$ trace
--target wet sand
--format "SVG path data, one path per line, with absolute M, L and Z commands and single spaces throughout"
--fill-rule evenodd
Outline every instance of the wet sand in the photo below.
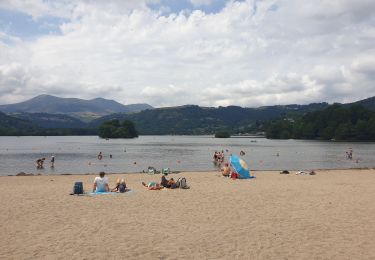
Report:
M 159 181 L 161 175 L 133 174 L 108 174 L 112 187 L 117 178 L 124 177 L 134 192 L 124 194 L 87 196 L 69 196 L 75 181 L 83 181 L 85 190 L 90 192 L 94 175 L 0 177 L 1 214 L 0 259 L 7 259 L 288 259 L 375 259 L 375 170 L 319 170 L 315 176 L 298 176 L 293 173 L 284 176 L 276 172 L 255 171 L 256 179 L 246 180 L 232 180 L 222 177 L 216 172 L 188 172 L 173 174 L 168 177 L 186 177 L 191 190 L 171 190 L 149 191 L 141 185 L 142 181 Z

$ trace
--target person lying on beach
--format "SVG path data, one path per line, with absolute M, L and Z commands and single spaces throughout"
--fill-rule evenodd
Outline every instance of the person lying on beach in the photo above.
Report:
M 158 183 L 154 182 L 149 182 L 147 185 L 145 182 L 141 182 L 143 183 L 141 184 L 150 190 L 160 190 L 164 188 Z
M 222 173 L 223 176 L 228 177 L 230 176 L 231 170 L 228 164 L 229 163 L 225 163 L 225 166 L 221 169 Z
M 93 188 L 93 192 L 108 192 L 110 190 L 109 187 L 108 183 L 108 179 L 109 178 L 105 177 L 105 172 L 100 172 L 99 175 L 99 177 L 95 177 Z
M 117 179 L 116 183 L 116 187 L 111 190 L 111 192 L 118 192 L 122 193 L 128 191 L 126 184 L 124 179 Z

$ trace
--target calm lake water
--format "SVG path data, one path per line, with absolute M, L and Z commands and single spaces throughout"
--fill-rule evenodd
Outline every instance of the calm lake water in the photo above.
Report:
M 218 139 L 208 136 L 144 136 L 134 139 L 101 139 L 95 136 L 66 136 L 62 137 L 0 137 L 0 175 L 14 175 L 22 171 L 28 173 L 57 174 L 96 173 L 100 171 L 111 172 L 140 172 L 149 166 L 153 166 L 157 169 L 168 167 L 173 171 L 208 171 L 217 169 L 212 160 L 212 156 L 215 150 L 228 150 L 226 158 L 232 153 L 237 155 L 242 150 L 246 153 L 243 157 L 252 170 L 294 170 L 327 169 L 367 167 L 371 168 L 375 167 L 375 143 L 346 143 L 292 140 L 270 140 L 262 138 L 240 138 Z M 46 157 L 45 169 L 37 170 L 35 166 L 35 160 L 42 157 Z M 50 155 L 55 155 L 56 160 L 54 170 L 49 167 Z M 346 160 L 346 150 L 353 148 L 353 160 Z M 97 154 L 101 151 L 104 156 L 102 160 L 97 160 Z

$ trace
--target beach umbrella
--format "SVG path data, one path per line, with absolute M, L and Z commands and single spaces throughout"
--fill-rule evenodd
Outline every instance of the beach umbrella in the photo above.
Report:
M 230 158 L 230 163 L 231 165 L 234 169 L 241 177 L 242 179 L 246 179 L 253 178 L 253 176 L 250 176 L 250 171 L 248 166 L 246 162 L 242 159 L 236 155 L 231 155 Z

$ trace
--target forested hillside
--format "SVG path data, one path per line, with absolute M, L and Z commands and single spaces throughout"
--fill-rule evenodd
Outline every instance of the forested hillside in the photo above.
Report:
M 359 104 L 355 104 L 347 107 L 339 104 L 335 104 L 324 110 L 312 112 L 308 113 L 299 119 L 295 120 L 284 118 L 271 123 L 267 129 L 266 134 L 267 138 L 284 139 L 310 139 L 333 140 L 375 140 L 375 111 L 366 108 Z
M 244 108 L 236 106 L 220 107 L 216 108 L 208 107 L 202 107 L 194 105 L 189 105 L 177 107 L 163 108 L 142 111 L 138 113 L 130 114 L 114 114 L 100 118 L 91 122 L 90 126 L 96 127 L 102 123 L 113 119 L 128 120 L 134 122 L 141 135 L 142 134 L 212 134 L 221 129 L 227 129 L 234 133 L 241 132 L 253 132 L 261 129 L 264 122 L 278 118 L 283 115 L 300 115 L 308 111 L 322 109 L 328 106 L 325 102 L 318 104 L 312 104 L 303 106 L 299 105 L 279 106 L 274 106 L 255 108 Z

